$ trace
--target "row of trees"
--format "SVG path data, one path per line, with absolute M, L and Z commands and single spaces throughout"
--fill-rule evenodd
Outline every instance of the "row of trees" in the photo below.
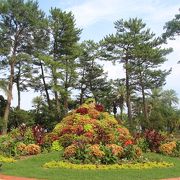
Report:
M 173 50 L 161 48 L 163 44 L 170 35 L 169 30 L 170 25 L 166 25 L 167 32 L 161 37 L 156 37 L 146 26 L 141 19 L 134 18 L 127 20 L 119 20 L 115 22 L 116 34 L 108 35 L 98 43 L 96 43 L 90 40 L 79 43 L 81 31 L 82 30 L 76 27 L 73 14 L 57 8 L 51 8 L 48 18 L 43 11 L 39 9 L 38 3 L 33 1 L 13 0 L 2 0 L 0 3 L 0 72 L 2 76 L 0 79 L 0 85 L 7 93 L 8 98 L 0 101 L 4 108 L 1 108 L 2 126 L 3 133 L 7 132 L 9 113 L 16 110 L 21 113 L 21 92 L 31 89 L 40 93 L 42 97 L 36 97 L 33 102 L 36 109 L 29 113 L 32 113 L 36 123 L 51 127 L 64 116 L 67 112 L 78 104 L 82 104 L 86 98 L 91 97 L 95 98 L 98 103 L 103 103 L 107 111 L 116 113 L 119 106 L 121 119 L 126 119 L 131 129 L 137 124 L 144 128 L 152 126 L 156 123 L 156 120 L 161 121 L 159 127 L 172 129 L 169 122 L 174 118 L 177 123 L 179 117 L 178 112 L 174 107 L 172 103 L 177 103 L 177 98 L 176 93 L 172 90 L 162 92 L 161 94 L 165 94 L 169 93 L 176 98 L 168 101 L 164 100 L 164 96 L 156 98 L 154 103 L 153 92 L 161 88 L 165 83 L 166 76 L 170 73 L 171 70 L 161 70 L 160 66 L 167 60 L 165 56 Z M 100 61 L 110 61 L 122 64 L 125 72 L 124 79 L 108 80 L 107 75 L 104 71 Z M 18 104 L 15 110 L 11 109 L 13 87 L 16 87 L 18 94 Z M 166 111 L 168 106 L 169 112 L 173 118 L 166 120 L 167 116 Z M 72 92 L 78 96 L 75 100 L 70 99 Z M 125 103 L 127 106 L 127 117 L 123 112 Z M 162 104 L 165 110 L 162 112 L 157 108 L 162 108 Z

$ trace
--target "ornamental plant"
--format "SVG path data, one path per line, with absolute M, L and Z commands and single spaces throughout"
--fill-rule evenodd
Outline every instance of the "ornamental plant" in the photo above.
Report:
M 30 154 L 32 153 L 29 153 L 23 149 L 24 147 L 30 145 L 28 144 L 33 144 L 43 146 L 43 147 L 45 146 L 44 137 L 45 137 L 44 130 L 43 128 L 39 126 L 29 127 L 24 124 L 22 124 L 22 125 L 15 129 L 13 129 L 6 135 L 4 135 L 0 136 L 0 153 L 6 156 L 13 156 Z M 48 145 L 51 146 L 51 145 L 52 144 Z
M 28 155 L 36 155 L 40 153 L 41 153 L 41 149 L 39 145 L 34 144 L 30 144 L 26 146 L 25 150 Z
M 106 164 L 110 164 L 117 163 L 124 158 L 133 159 L 137 158 L 142 155 L 140 149 L 135 148 L 134 142 L 132 137 L 130 134 L 128 129 L 118 123 L 114 116 L 108 113 L 103 111 L 104 107 L 100 104 L 96 104 L 94 100 L 91 100 L 84 104 L 83 104 L 78 108 L 69 113 L 61 122 L 56 125 L 52 133 L 56 136 L 60 144 L 64 149 L 63 157 L 71 162 L 76 163 L 89 163 Z
M 41 153 L 41 147 L 39 145 L 33 144 L 29 144 L 27 145 L 23 143 L 19 143 L 17 146 L 17 151 L 19 155 L 36 155 L 40 153 Z
M 159 152 L 159 148 L 161 144 L 163 144 L 166 140 L 167 139 L 166 135 L 162 134 L 161 133 L 156 131 L 153 129 L 147 129 L 142 135 L 142 136 L 145 140 L 148 145 L 148 147 L 151 151 L 155 152 Z
M 176 140 L 162 144 L 159 148 L 159 152 L 165 155 L 167 155 L 175 157 L 180 157 L 180 142 L 178 141 L 174 141 Z

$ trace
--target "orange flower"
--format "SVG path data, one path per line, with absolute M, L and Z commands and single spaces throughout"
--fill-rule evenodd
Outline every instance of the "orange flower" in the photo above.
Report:
M 100 146 L 98 144 L 94 144 L 96 145 L 93 145 L 90 147 L 89 148 L 91 152 L 91 154 L 99 158 L 101 158 L 106 154 L 104 152 L 100 150 Z
M 124 144 L 125 146 L 132 145 L 133 144 L 132 140 L 127 140 Z
M 72 157 L 76 154 L 77 147 L 73 144 L 71 145 L 66 148 L 65 148 L 64 152 L 64 156 L 67 158 Z
M 113 154 L 113 155 L 117 156 L 121 156 L 123 152 L 123 148 L 122 147 L 115 144 L 108 144 L 107 147 L 109 147 L 111 150 Z
M 41 151 L 41 149 L 39 145 L 34 144 L 30 144 L 26 146 L 25 151 L 26 151 L 28 155 L 35 155 L 40 153 Z

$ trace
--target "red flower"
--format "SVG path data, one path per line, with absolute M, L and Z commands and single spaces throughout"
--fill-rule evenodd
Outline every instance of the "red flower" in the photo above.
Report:
M 97 104 L 96 103 L 95 108 L 96 110 L 100 112 L 103 112 L 104 110 L 104 109 L 103 105 Z
M 127 140 L 124 145 L 126 146 L 131 145 L 133 144 L 132 140 Z
M 84 115 L 88 113 L 88 109 L 86 108 L 82 108 L 84 107 L 78 109 L 77 108 L 76 113 L 81 113 L 79 114 Z

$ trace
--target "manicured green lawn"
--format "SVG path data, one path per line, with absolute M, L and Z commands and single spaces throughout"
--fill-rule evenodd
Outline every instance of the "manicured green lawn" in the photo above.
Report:
M 43 169 L 41 166 L 46 162 L 48 162 L 52 160 L 58 160 L 59 158 L 59 154 L 57 153 L 51 153 L 47 154 L 43 154 L 29 158 L 25 160 L 21 160 L 11 164 L 4 164 L 0 173 L 5 174 L 19 176 L 28 177 L 32 177 L 41 179 L 58 180 L 121 180 L 119 179 L 126 180 L 145 180 L 158 179 L 172 177 L 180 177 L 180 159 L 177 158 L 167 157 L 151 153 L 146 156 L 148 156 L 159 159 L 163 159 L 165 161 L 172 162 L 176 165 L 174 167 L 168 168 L 145 169 L 141 170 L 134 170 L 130 169 L 126 170 L 83 170 L 61 169 Z

